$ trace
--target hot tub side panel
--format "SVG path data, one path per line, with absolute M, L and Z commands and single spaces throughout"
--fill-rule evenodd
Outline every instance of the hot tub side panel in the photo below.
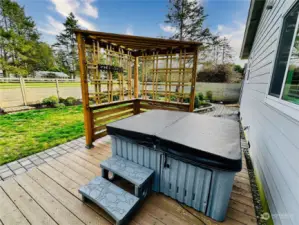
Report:
M 204 213 L 206 212 L 211 181 L 212 175 L 212 171 L 198 167 L 173 158 L 168 156 L 166 158 L 166 162 L 162 168 L 162 171 L 160 187 L 160 191 L 166 195 L 183 203 L 195 209 Z M 163 159 L 165 156 L 163 154 Z
M 125 138 L 119 138 L 121 137 L 111 135 L 112 143 L 112 154 L 120 156 L 128 160 L 130 160 L 138 164 L 151 169 L 155 171 L 154 179 L 153 188 L 154 191 L 159 192 L 160 190 L 160 183 L 161 165 L 162 153 L 151 148 L 134 143 L 132 140 Z
M 213 170 L 211 184 L 210 193 L 208 202 L 208 206 L 207 210 L 206 215 L 218 221 L 224 221 L 226 215 L 232 189 L 233 188 L 234 178 L 236 173 L 234 172 L 217 170 Z

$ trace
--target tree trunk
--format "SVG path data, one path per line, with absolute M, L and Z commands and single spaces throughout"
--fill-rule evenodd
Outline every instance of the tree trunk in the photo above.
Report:
M 181 6 L 181 10 L 180 21 L 180 41 L 183 41 L 183 29 L 184 25 L 183 27 L 184 20 L 183 16 L 184 6 L 184 0 L 180 0 L 182 1 L 181 4 L 182 2 Z

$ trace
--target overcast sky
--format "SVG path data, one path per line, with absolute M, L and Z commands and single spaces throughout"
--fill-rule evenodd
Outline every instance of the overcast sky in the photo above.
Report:
M 55 42 L 55 37 L 63 28 L 62 24 L 69 13 L 73 12 L 79 21 L 79 25 L 83 28 L 107 32 L 119 33 L 153 37 L 162 36 L 172 36 L 173 28 L 164 24 L 165 17 L 168 9 L 168 0 L 17 0 L 25 9 L 27 15 L 32 16 L 37 25 L 43 40 L 51 44 Z M 240 51 L 250 2 L 249 0 L 201 0 L 201 4 L 204 5 L 205 11 L 208 16 L 205 22 L 205 26 L 209 27 L 213 33 L 217 33 L 228 38 L 235 52 L 236 57 L 235 62 L 238 64 L 245 64 L 239 58 Z

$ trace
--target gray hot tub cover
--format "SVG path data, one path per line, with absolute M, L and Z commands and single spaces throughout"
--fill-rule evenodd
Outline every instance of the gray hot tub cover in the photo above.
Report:
M 240 171 L 242 166 L 240 142 L 240 135 L 238 122 L 230 120 L 191 113 L 161 110 L 154 110 L 144 113 L 108 124 L 107 127 L 108 134 L 113 135 L 118 135 L 133 139 L 140 144 L 151 147 L 155 146 L 167 153 L 187 160 L 203 166 L 210 166 L 231 171 Z

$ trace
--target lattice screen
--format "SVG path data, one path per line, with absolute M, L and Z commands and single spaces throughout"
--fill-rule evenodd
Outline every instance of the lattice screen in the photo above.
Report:
M 180 53 L 174 54 L 171 50 L 163 54 L 159 54 L 159 51 L 155 51 L 149 54 L 145 52 L 139 58 L 140 62 L 140 67 L 139 80 L 141 81 L 140 86 L 141 99 L 147 99 L 160 100 L 168 102 L 189 102 L 190 95 L 190 91 L 192 75 L 193 60 L 194 54 L 192 53 L 186 53 L 186 50 L 182 49 L 181 48 Z
M 92 44 L 85 46 L 86 50 L 87 72 L 89 80 L 89 100 L 94 104 L 99 104 L 121 100 L 127 100 L 133 98 L 133 76 L 132 74 L 133 70 L 134 58 L 129 50 L 125 50 L 121 47 L 106 43 L 101 42 L 94 40 Z

